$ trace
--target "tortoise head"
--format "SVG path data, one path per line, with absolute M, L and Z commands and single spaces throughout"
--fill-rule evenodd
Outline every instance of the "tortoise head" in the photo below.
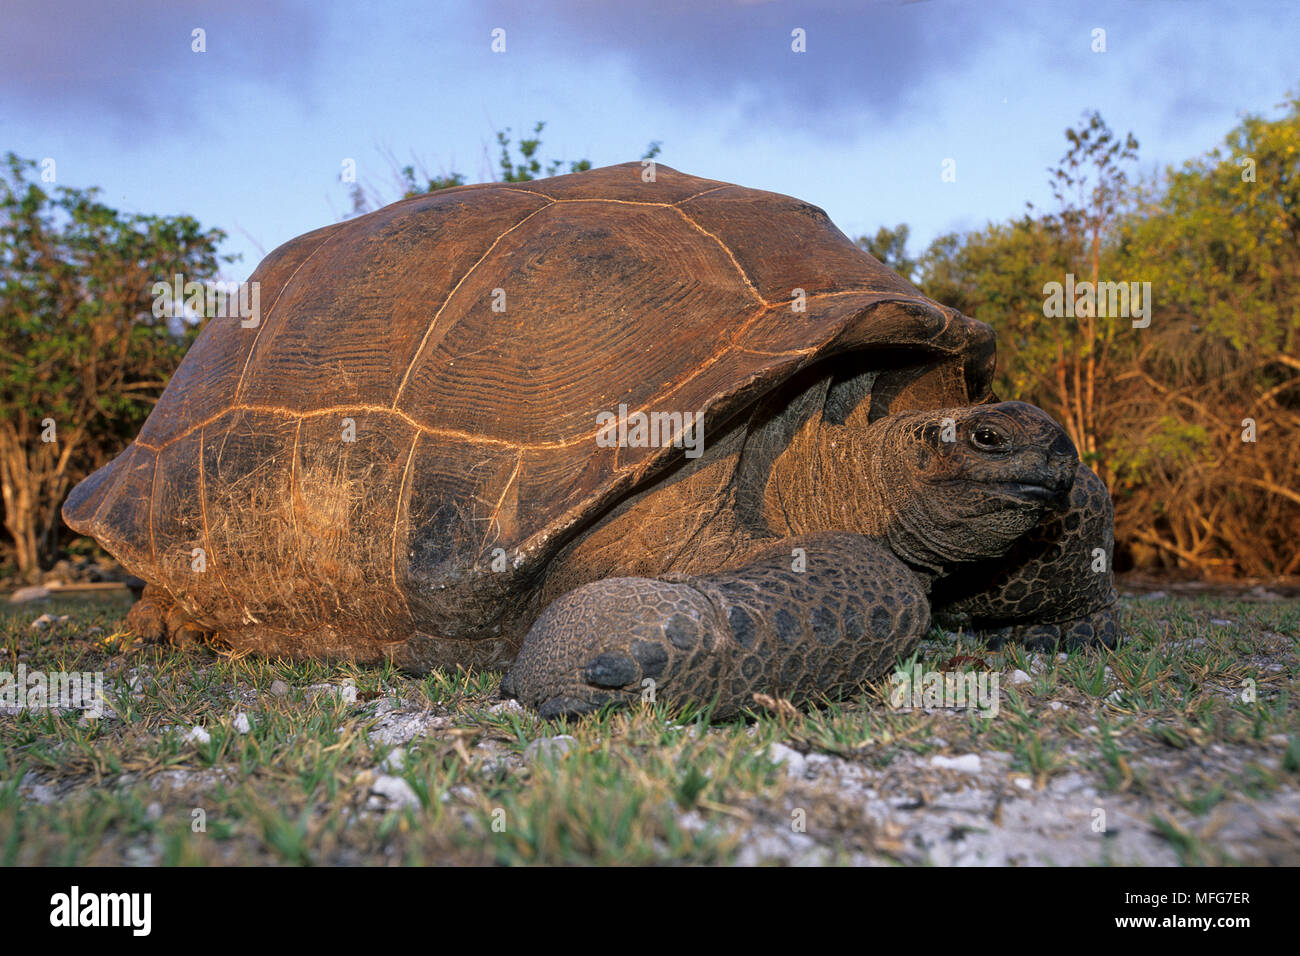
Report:
M 904 413 L 884 418 L 869 426 L 868 486 L 878 496 L 875 511 L 894 551 L 909 563 L 939 571 L 952 564 L 976 561 L 1006 553 L 1016 540 L 1040 523 L 1047 512 L 1062 506 L 1072 486 L 1079 459 L 1075 446 L 1059 425 L 1042 410 L 1023 402 L 1005 402 L 964 408 Z

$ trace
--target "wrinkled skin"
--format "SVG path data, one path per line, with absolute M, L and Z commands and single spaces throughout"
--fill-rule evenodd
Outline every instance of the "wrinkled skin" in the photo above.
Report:
M 1110 568 L 1110 500 L 1058 425 L 1033 405 L 1009 402 L 970 408 L 899 414 L 872 423 L 859 438 L 855 497 L 841 527 L 754 543 L 730 568 L 712 574 L 606 578 L 576 588 L 552 603 L 533 624 L 501 690 L 549 716 L 586 713 L 603 705 L 644 698 L 709 704 L 718 718 L 738 712 L 758 693 L 777 694 L 796 703 L 837 694 L 881 675 L 922 638 L 935 611 L 947 619 L 1035 646 L 1114 645 L 1118 635 Z

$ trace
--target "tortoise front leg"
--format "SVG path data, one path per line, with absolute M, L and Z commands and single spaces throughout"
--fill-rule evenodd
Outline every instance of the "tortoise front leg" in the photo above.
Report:
M 935 621 L 944 627 L 972 630 L 995 648 L 1007 641 L 1021 642 L 1034 651 L 1095 645 L 1114 648 L 1121 634 L 1111 563 L 1114 543 L 1112 503 L 1105 485 L 1090 468 L 1080 462 L 1066 507 L 1046 516 L 1041 524 L 1001 558 L 960 567 L 934 583 L 931 594 Z
M 631 703 L 653 689 L 654 699 L 675 703 L 714 704 L 715 717 L 733 716 L 761 691 L 800 703 L 819 695 L 836 695 L 884 674 L 898 657 L 907 654 L 929 627 L 929 608 L 924 586 L 914 573 L 877 540 L 856 534 L 836 532 L 796 536 L 765 547 L 743 566 L 703 577 L 609 578 L 580 587 L 553 602 L 535 622 L 502 686 L 502 693 L 538 708 L 542 717 L 587 713 L 608 702 Z

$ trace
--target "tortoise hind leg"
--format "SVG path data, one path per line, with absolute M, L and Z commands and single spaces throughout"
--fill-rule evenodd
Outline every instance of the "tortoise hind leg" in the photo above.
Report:
M 146 641 L 158 643 L 169 643 L 177 647 L 190 647 L 199 643 L 208 636 L 207 632 L 192 623 L 167 592 L 154 584 L 147 584 L 140 599 L 131 608 L 127 615 L 126 623 L 129 630 Z

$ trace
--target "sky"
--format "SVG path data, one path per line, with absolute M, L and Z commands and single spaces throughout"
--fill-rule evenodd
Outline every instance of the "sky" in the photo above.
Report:
M 915 253 L 936 236 L 1018 216 L 1027 203 L 1053 208 L 1047 173 L 1067 149 L 1063 131 L 1096 108 L 1115 131 L 1138 137 L 1141 172 L 1181 163 L 1216 146 L 1245 113 L 1272 115 L 1289 91 L 1300 93 L 1300 1 L 1202 2 L 1195 0 L 952 2 L 945 0 L 466 0 L 459 2 L 334 3 L 327 0 L 4 0 L 0 16 L 0 148 L 34 160 L 53 159 L 58 185 L 101 188 L 103 201 L 129 212 L 190 215 L 229 234 L 221 251 L 242 255 L 222 276 L 244 280 L 266 252 L 297 235 L 345 217 L 351 206 L 340 173 L 350 159 L 362 184 L 396 200 L 392 158 L 480 182 L 496 175 L 496 131 L 509 127 L 516 138 L 544 120 L 542 157 L 606 165 L 638 159 L 652 140 L 663 144 L 657 161 L 692 174 L 796 196 L 821 206 L 850 237 L 906 221 Z M 794 31 L 802 31 L 805 49 L 796 53 Z

